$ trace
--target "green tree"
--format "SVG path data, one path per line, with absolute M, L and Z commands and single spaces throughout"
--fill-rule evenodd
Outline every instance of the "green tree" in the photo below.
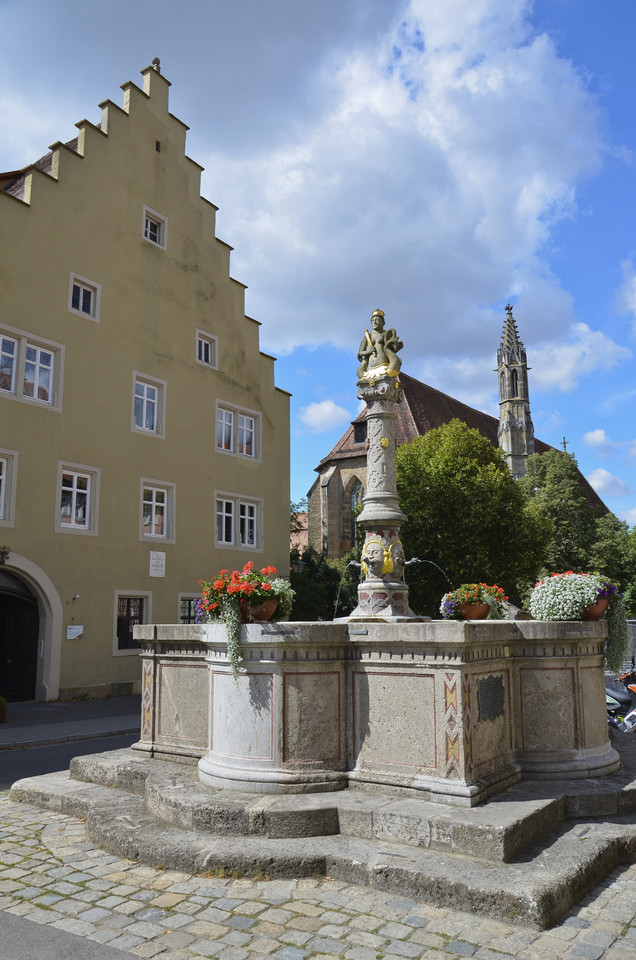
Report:
M 619 585 L 625 596 L 625 607 L 629 614 L 634 610 L 636 603 L 636 538 L 626 522 L 620 520 L 611 512 L 596 519 L 593 539 L 589 547 L 587 561 L 586 572 L 597 571 Z
M 526 498 L 521 487 L 511 476 L 504 455 L 477 431 L 457 419 L 398 448 L 396 452 L 397 482 L 402 510 L 409 518 L 402 528 L 402 538 L 407 557 L 416 556 L 440 567 L 447 577 L 428 564 L 418 565 L 408 571 L 411 607 L 417 612 L 438 618 L 440 598 L 451 586 L 466 582 L 498 583 L 508 595 L 516 595 L 525 582 L 536 579 L 551 532 L 551 525 L 537 505 Z
M 308 502 L 306 498 L 296 502 L 290 500 L 290 531 L 291 535 L 303 532 L 306 528 L 306 515 L 308 507 Z
M 327 620 L 345 616 L 353 610 L 357 603 L 357 586 L 359 578 L 359 567 L 349 566 L 349 557 L 336 561 L 328 561 L 323 554 L 317 554 L 310 546 L 301 553 L 295 548 L 291 551 L 291 567 L 290 582 L 295 594 L 290 620 L 304 621 Z M 298 572 L 294 571 L 294 567 L 300 559 L 303 568 Z
M 591 544 L 595 541 L 597 521 L 602 512 L 600 507 L 589 505 L 588 492 L 582 482 L 574 454 L 563 451 L 552 449 L 544 453 L 530 456 L 527 462 L 527 474 L 518 481 L 526 494 L 552 523 L 552 536 L 545 553 L 544 565 L 546 572 L 588 571 Z

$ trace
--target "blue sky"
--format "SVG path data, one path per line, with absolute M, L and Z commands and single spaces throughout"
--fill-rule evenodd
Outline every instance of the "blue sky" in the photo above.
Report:
M 171 111 L 190 126 L 187 153 L 205 167 L 201 192 L 219 207 L 217 234 L 233 246 L 232 275 L 247 285 L 246 311 L 261 322 L 261 349 L 277 356 L 276 384 L 292 393 L 292 497 L 300 499 L 314 480 L 313 469 L 356 415 L 355 352 L 372 310 L 380 306 L 403 340 L 403 370 L 484 411 L 497 415 L 495 359 L 507 302 L 511 301 L 530 364 L 531 406 L 537 437 L 558 447 L 564 435 L 580 466 L 612 511 L 636 524 L 636 256 L 635 3 L 629 0 L 374 0 L 214 0 L 0 0 L 0 169 L 16 169 L 41 156 L 52 142 L 73 137 L 75 121 L 99 119 L 98 103 L 109 98 L 121 104 L 120 87 L 158 56 L 171 83 Z

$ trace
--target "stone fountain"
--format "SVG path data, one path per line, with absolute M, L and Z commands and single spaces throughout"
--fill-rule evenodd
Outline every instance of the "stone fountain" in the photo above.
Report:
M 143 648 L 143 699 L 142 736 L 135 749 L 153 756 L 198 763 L 199 781 L 216 788 L 263 793 L 304 793 L 369 787 L 472 807 L 524 777 L 544 780 L 597 777 L 617 771 L 621 762 L 609 743 L 604 702 L 604 623 L 544 623 L 533 621 L 430 621 L 415 616 L 409 606 L 400 529 L 404 519 L 396 492 L 394 410 L 401 397 L 398 351 L 403 347 L 394 329 L 386 329 L 383 311 L 375 310 L 358 352 L 357 395 L 367 402 L 368 444 L 367 488 L 360 520 L 365 530 L 357 608 L 347 621 L 250 624 L 242 627 L 240 676 L 233 678 L 223 625 L 141 625 L 134 631 Z

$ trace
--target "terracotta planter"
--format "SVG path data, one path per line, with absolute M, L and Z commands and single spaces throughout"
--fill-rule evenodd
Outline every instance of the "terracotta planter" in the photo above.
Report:
M 278 606 L 278 598 L 274 598 L 268 599 L 257 605 L 247 604 L 242 604 L 240 608 L 242 623 L 265 622 L 271 618 Z
M 583 615 L 583 620 L 599 620 L 606 611 L 610 601 L 610 598 L 606 597 L 600 597 L 595 603 L 590 605 L 585 611 Z
M 477 620 L 486 619 L 490 610 L 488 603 L 482 602 L 475 602 L 471 603 L 458 604 L 459 611 L 462 617 L 467 620 Z

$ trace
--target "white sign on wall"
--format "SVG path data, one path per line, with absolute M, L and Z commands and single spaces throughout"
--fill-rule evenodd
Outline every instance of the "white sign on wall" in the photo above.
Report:
M 150 551 L 149 577 L 156 577 L 165 578 L 165 562 L 166 556 L 165 552 L 157 551 Z
M 68 625 L 67 628 L 66 639 L 75 639 L 81 637 L 84 629 L 83 625 Z

